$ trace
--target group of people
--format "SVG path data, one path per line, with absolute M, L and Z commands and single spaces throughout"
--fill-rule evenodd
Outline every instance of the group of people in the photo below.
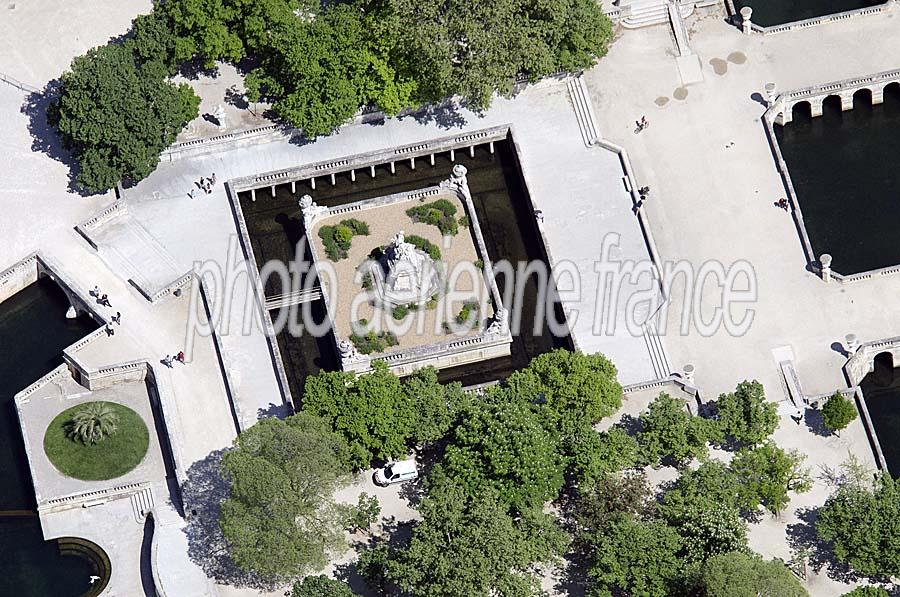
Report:
M 180 351 L 174 356 L 167 354 L 164 359 L 161 360 L 162 363 L 169 368 L 173 368 L 173 362 L 177 361 L 178 362 L 184 365 L 185 363 L 185 355 L 184 351 Z
M 98 285 L 95 285 L 94 289 L 88 293 L 96 299 L 97 303 L 108 308 L 112 308 L 107 294 L 102 292 Z M 110 321 L 105 326 L 105 331 L 108 337 L 115 334 L 115 331 L 112 325 L 114 323 L 121 326 L 121 312 L 117 311 L 116 314 L 110 317 Z
M 637 128 L 635 132 L 638 133 L 649 127 L 650 124 L 645 115 L 640 118 L 640 120 L 636 121 Z
M 212 194 L 212 188 L 216 183 L 216 174 L 212 173 L 211 177 L 202 177 L 194 183 L 197 189 L 192 189 L 189 191 L 188 196 L 193 199 L 196 191 L 198 189 L 202 190 L 207 194 Z

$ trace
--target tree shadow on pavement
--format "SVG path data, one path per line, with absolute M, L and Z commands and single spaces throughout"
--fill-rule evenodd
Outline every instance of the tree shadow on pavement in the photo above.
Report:
M 230 557 L 227 543 L 218 523 L 222 502 L 230 495 L 230 485 L 221 474 L 221 461 L 226 450 L 218 450 L 211 453 L 203 460 L 195 462 L 187 471 L 187 479 L 182 488 L 187 524 L 185 531 L 188 541 L 188 554 L 191 560 L 203 569 L 207 576 L 219 583 L 260 590 L 273 591 L 279 587 L 276 583 L 240 569 Z
M 821 409 L 815 409 L 807 408 L 803 417 L 806 425 L 810 432 L 821 437 L 829 437 L 833 435 L 832 431 L 828 429 L 825 424 Z
M 57 78 L 48 82 L 41 91 L 29 93 L 19 111 L 28 118 L 27 128 L 32 138 L 31 151 L 38 153 L 42 153 L 68 167 L 68 190 L 73 193 L 85 197 L 93 195 L 76 185 L 76 179 L 79 172 L 79 164 L 70 151 L 65 148 L 61 139 L 55 128 L 48 121 L 48 111 L 59 96 L 60 83 Z
M 467 120 L 460 112 L 460 107 L 454 102 L 449 102 L 444 104 L 433 106 L 429 106 L 410 115 L 415 120 L 421 124 L 434 124 L 442 129 L 461 128 L 467 124 Z
M 805 553 L 808 558 L 810 569 L 818 573 L 824 568 L 828 577 L 835 580 L 846 583 L 854 582 L 862 578 L 851 569 L 847 564 L 837 561 L 829 543 L 820 540 L 816 532 L 815 525 L 817 514 L 817 509 L 799 509 L 796 514 L 801 521 L 788 525 L 786 531 L 788 546 L 796 553 Z

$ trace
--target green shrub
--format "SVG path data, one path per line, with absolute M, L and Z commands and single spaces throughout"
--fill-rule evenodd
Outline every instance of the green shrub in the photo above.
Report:
M 392 309 L 392 317 L 396 320 L 402 320 L 409 314 L 409 310 L 406 306 L 397 306 Z
M 434 260 L 440 260 L 441 256 L 440 248 L 426 239 L 416 235 L 406 236 L 405 241 L 413 245 L 418 249 L 426 253 Z
M 371 272 L 366 272 L 362 277 L 361 284 L 363 289 L 367 290 L 371 290 L 373 287 L 373 277 Z
M 436 201 L 416 206 L 405 211 L 414 221 L 424 223 L 435 226 L 440 230 L 443 235 L 456 235 L 458 232 L 458 223 L 455 216 L 457 210 L 455 205 L 445 199 L 440 199 Z
M 386 348 L 395 346 L 399 343 L 395 334 L 391 332 L 379 332 L 369 331 L 363 335 L 355 333 L 350 335 L 350 340 L 355 346 L 359 352 L 366 355 L 380 352 L 384 352 Z
M 477 259 L 474 264 L 477 269 L 480 270 L 484 270 L 484 261 L 481 259 Z
M 366 223 L 355 219 L 347 219 L 340 222 L 335 226 L 324 225 L 319 228 L 318 235 L 322 241 L 327 257 L 333 261 L 339 261 L 347 257 L 354 236 L 369 234 L 369 228 Z
M 459 218 L 458 222 L 459 226 L 463 227 L 467 227 L 466 228 L 470 226 L 470 221 L 469 217 L 464 215 Z

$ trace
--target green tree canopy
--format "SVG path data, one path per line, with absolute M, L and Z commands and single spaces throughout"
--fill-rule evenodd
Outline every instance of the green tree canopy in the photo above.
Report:
M 541 424 L 538 418 L 528 406 L 519 402 L 484 401 L 475 403 L 463 416 L 461 424 L 455 428 L 443 459 L 433 473 L 432 485 L 451 484 L 461 486 L 473 496 L 488 489 L 495 489 L 502 500 L 517 510 L 540 506 L 546 501 L 557 497 L 562 486 L 564 465 L 558 453 L 558 442 Z
M 534 357 L 527 367 L 511 374 L 504 384 L 511 395 L 534 404 L 548 421 L 548 426 L 554 427 L 567 443 L 585 424 L 592 424 L 613 413 L 621 406 L 622 388 L 616 378 L 617 372 L 615 367 L 603 354 L 586 354 L 559 349 Z
M 779 421 L 776 404 L 766 400 L 763 386 L 757 380 L 740 382 L 733 393 L 720 395 L 717 404 L 719 421 L 724 434 L 739 442 L 750 445 L 755 445 L 760 443 L 770 436 L 776 429 Z
M 575 537 L 580 547 L 589 553 L 595 544 L 605 540 L 605 531 L 613 521 L 617 521 L 624 514 L 640 519 L 649 519 L 656 513 L 656 504 L 652 488 L 644 471 L 629 471 L 622 474 L 608 474 L 591 480 L 578 488 L 577 498 L 574 502 L 572 517 L 576 531 Z
M 741 488 L 741 480 L 723 463 L 715 460 L 703 461 L 697 469 L 684 469 L 674 485 L 675 486 L 664 494 L 660 507 L 664 518 L 674 521 L 680 520 L 687 516 L 685 512 L 695 507 L 712 508 L 721 504 L 739 509 Z
M 731 464 L 731 470 L 741 482 L 739 497 L 743 509 L 752 511 L 763 505 L 771 514 L 778 514 L 789 502 L 788 492 L 802 493 L 811 490 L 812 482 L 808 471 L 801 466 L 806 457 L 795 450 L 786 452 L 770 441 L 759 446 L 740 450 L 735 456 Z
M 284 420 L 268 417 L 246 430 L 236 439 L 234 449 L 225 454 L 222 463 L 223 472 L 231 485 L 231 494 L 223 503 L 219 522 L 234 561 L 240 568 L 271 579 L 282 580 L 321 569 L 327 564 L 329 555 L 346 547 L 343 531 L 347 516 L 346 509 L 333 502 L 333 492 L 347 482 L 348 450 L 342 437 L 329 431 L 324 421 L 301 412 Z
M 523 74 L 531 81 L 561 69 L 576 70 L 590 66 L 597 57 L 604 55 L 612 33 L 611 23 L 591 0 L 500 0 L 475 4 L 462 0 L 389 0 L 390 10 L 400 18 L 400 63 L 413 66 L 418 84 L 418 98 L 424 101 L 434 101 L 458 94 L 476 108 L 487 108 L 494 92 L 511 95 L 516 75 Z
M 876 586 L 869 585 L 858 587 L 850 592 L 844 593 L 842 597 L 889 597 L 890 593 L 884 588 Z
M 620 591 L 629 595 L 649 597 L 667 597 L 679 593 L 683 571 L 683 563 L 678 555 L 682 548 L 682 540 L 676 530 L 659 521 L 642 521 L 627 515 L 621 515 L 609 525 L 602 538 L 595 541 L 593 556 L 588 573 L 593 584 L 595 594 L 604 596 L 616 594 Z
M 683 465 L 695 458 L 705 456 L 708 451 L 707 443 L 718 438 L 718 428 L 715 422 L 691 415 L 687 410 L 684 402 L 662 392 L 649 406 L 647 411 L 640 416 L 641 430 L 638 436 L 638 441 L 645 458 L 651 463 L 659 463 L 661 459 L 671 458 L 678 466 Z
M 322 575 L 308 576 L 301 581 L 294 583 L 290 597 L 353 597 L 356 595 L 345 582 L 334 580 Z
M 160 152 L 172 143 L 185 123 L 196 117 L 200 100 L 186 84 L 176 85 L 163 79 L 165 72 L 159 65 L 143 68 L 137 63 L 129 45 L 111 44 L 93 49 L 73 60 L 71 70 L 61 75 L 58 99 L 48 113 L 50 121 L 58 130 L 65 146 L 80 164 L 77 183 L 90 192 L 100 192 L 113 188 L 123 177 L 137 182 L 150 174 L 158 163 Z
M 874 488 L 854 483 L 842 485 L 826 502 L 818 512 L 816 524 L 817 534 L 821 539 L 832 543 L 835 556 L 839 561 L 847 563 L 861 575 L 900 575 L 900 486 L 888 475 L 882 475 Z
M 608 473 L 616 472 L 637 466 L 640 460 L 640 452 L 637 440 L 620 428 L 615 427 L 606 432 L 597 433 L 591 426 L 584 424 L 576 434 L 571 445 L 572 456 L 570 466 L 576 480 L 581 484 L 603 476 Z
M 808 593 L 785 565 L 779 561 L 774 560 L 764 561 L 759 555 L 742 552 L 734 552 L 711 557 L 702 569 L 701 584 L 706 597 L 757 597 L 762 594 L 781 597 L 807 597 Z
M 463 390 L 459 382 L 444 384 L 439 383 L 436 368 L 426 367 L 416 371 L 404 380 L 403 387 L 409 403 L 413 405 L 415 413 L 415 421 L 412 432 L 412 437 L 416 443 L 428 443 L 437 441 L 447 435 L 459 414 L 470 402 L 470 397 Z
M 506 503 L 495 491 L 488 489 L 475 495 L 460 486 L 445 485 L 430 492 L 421 505 L 422 520 L 415 525 L 410 543 L 387 560 L 385 575 L 389 581 L 408 593 L 420 597 L 469 597 L 475 595 L 498 595 L 535 596 L 540 595 L 538 581 L 532 570 L 533 565 L 540 562 L 552 562 L 566 550 L 567 538 L 549 516 L 536 509 L 526 509 L 514 518 L 508 513 Z
M 407 441 L 413 433 L 416 416 L 415 410 L 399 380 L 383 362 L 375 361 L 372 372 L 357 376 L 351 373 L 337 372 L 322 372 L 306 380 L 302 402 L 303 411 L 323 418 L 331 426 L 332 430 L 344 436 L 350 448 L 350 463 L 356 469 L 368 468 L 375 459 L 384 461 L 407 454 Z
M 730 552 L 747 550 L 747 524 L 741 518 L 736 508 L 727 504 L 710 505 L 701 503 L 694 503 L 678 512 L 678 518 L 670 518 L 667 522 L 676 528 L 683 541 L 683 556 L 687 563 L 701 563 L 716 555 Z
M 842 393 L 838 391 L 833 394 L 822 406 L 822 413 L 824 422 L 827 428 L 835 432 L 839 432 L 845 428 L 854 420 L 858 417 L 856 406 L 852 401 L 845 398 Z

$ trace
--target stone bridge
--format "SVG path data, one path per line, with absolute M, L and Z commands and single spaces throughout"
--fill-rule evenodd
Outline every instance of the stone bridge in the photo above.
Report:
M 855 101 L 867 101 L 874 105 L 883 102 L 885 89 L 893 85 L 900 91 L 900 68 L 861 77 L 857 77 L 782 93 L 775 98 L 774 89 L 770 95 L 770 108 L 768 114 L 771 122 L 782 125 L 790 124 L 799 110 L 809 110 L 812 117 L 821 116 L 826 102 L 839 105 L 843 111 L 852 109 Z

